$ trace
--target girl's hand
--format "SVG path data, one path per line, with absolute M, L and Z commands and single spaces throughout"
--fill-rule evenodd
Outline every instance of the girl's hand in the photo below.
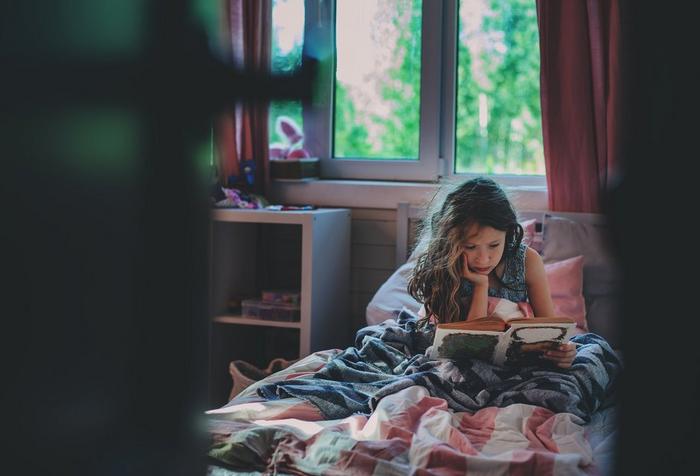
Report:
M 467 254 L 463 252 L 462 257 L 462 269 L 461 276 L 469 281 L 476 287 L 488 287 L 488 275 L 481 274 L 471 271 L 469 267 Z
M 551 361 L 561 368 L 569 368 L 576 355 L 576 346 L 571 342 L 565 343 L 552 350 L 546 351 L 542 357 Z

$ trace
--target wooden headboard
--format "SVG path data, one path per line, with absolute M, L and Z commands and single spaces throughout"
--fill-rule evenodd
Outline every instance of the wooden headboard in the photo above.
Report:
M 424 209 L 423 207 L 405 202 L 400 202 L 397 207 L 396 218 L 396 268 L 400 267 L 409 257 L 416 238 L 416 226 L 423 217 Z

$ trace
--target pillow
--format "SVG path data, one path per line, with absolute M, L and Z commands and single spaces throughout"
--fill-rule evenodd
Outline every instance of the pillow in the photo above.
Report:
M 587 307 L 586 321 L 590 331 L 603 336 L 613 347 L 617 347 L 617 331 L 619 318 L 617 310 L 620 296 L 621 280 L 616 258 L 612 252 L 607 233 L 604 225 L 578 222 L 562 217 L 545 214 L 544 221 L 544 230 L 543 259 L 545 264 L 580 255 L 584 256 L 583 271 L 583 292 Z
M 421 306 L 408 292 L 407 287 L 411 274 L 416 262 L 416 257 L 413 253 L 408 261 L 398 268 L 379 288 L 366 308 L 366 320 L 369 325 L 373 325 L 378 324 L 388 319 L 395 318 L 400 310 L 404 307 L 417 314 Z
M 567 218 L 553 216 L 546 214 L 544 219 L 543 258 L 545 263 L 559 261 L 580 255 L 584 256 L 584 295 L 588 297 L 593 296 L 608 295 L 619 287 L 619 276 L 618 267 L 614 256 L 610 250 L 610 245 L 604 225 L 576 222 Z
M 614 349 L 619 349 L 621 341 L 619 310 L 619 297 L 614 295 L 609 296 L 602 296 L 586 299 L 587 317 L 587 321 L 592 331 L 599 335 L 603 336 Z
M 560 261 L 545 264 L 544 268 L 553 302 L 555 315 L 570 317 L 576 321 L 577 327 L 584 331 L 588 331 L 588 327 L 586 319 L 586 311 L 585 300 L 583 294 L 583 269 L 584 257 L 579 255 L 575 257 Z

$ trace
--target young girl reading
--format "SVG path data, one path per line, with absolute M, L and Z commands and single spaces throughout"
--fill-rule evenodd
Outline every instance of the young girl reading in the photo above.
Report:
M 423 225 L 419 242 L 417 262 L 408 286 L 409 293 L 425 307 L 425 322 L 431 319 L 441 323 L 455 322 L 487 316 L 488 297 L 504 298 L 516 303 L 528 303 L 536 317 L 554 316 L 553 305 L 542 260 L 537 252 L 523 243 L 523 228 L 517 221 L 516 213 L 502 188 L 491 179 L 480 177 L 465 182 L 450 191 L 444 200 L 434 204 Z M 561 368 L 569 368 L 577 352 L 573 343 L 568 343 L 543 355 Z

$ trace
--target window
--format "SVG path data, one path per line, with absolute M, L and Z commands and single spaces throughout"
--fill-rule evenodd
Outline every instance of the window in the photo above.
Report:
M 292 116 L 304 129 L 306 148 L 322 159 L 322 175 L 327 178 L 433 181 L 440 176 L 456 174 L 498 174 L 500 181 L 544 185 L 544 168 L 539 100 L 539 50 L 535 0 L 273 0 L 273 68 L 300 64 L 303 53 L 321 61 L 322 69 L 313 103 L 303 106 L 274 104 L 271 109 L 271 134 L 275 134 L 273 121 L 280 115 Z M 295 38 L 284 43 L 285 35 Z
M 535 2 L 531 0 L 486 1 L 482 0 L 460 0 L 459 7 L 458 53 L 455 172 L 459 173 L 516 174 L 544 174 L 544 160 L 542 138 L 539 87 L 539 43 Z
M 271 71 L 275 74 L 290 73 L 301 66 L 304 29 L 304 0 L 272 0 L 272 7 Z M 288 117 L 303 130 L 303 124 L 302 105 L 300 101 L 274 101 L 270 103 L 269 116 L 269 137 L 270 147 L 279 149 L 281 155 L 286 155 L 294 144 L 290 144 L 285 134 L 279 130 L 279 120 L 284 117 Z

